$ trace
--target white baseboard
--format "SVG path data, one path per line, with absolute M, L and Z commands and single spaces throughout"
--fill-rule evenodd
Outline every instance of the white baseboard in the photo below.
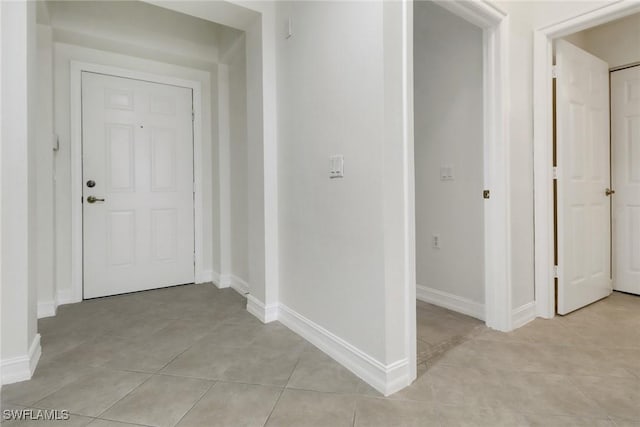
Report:
M 269 323 L 273 321 L 278 320 L 278 305 L 273 305 L 267 306 L 252 295 L 247 294 L 247 310 L 256 317 L 263 323 Z
M 36 334 L 26 355 L 0 361 L 1 383 L 3 385 L 29 380 L 35 371 L 37 365 L 41 355 L 40 334 Z
M 62 305 L 80 302 L 82 301 L 74 298 L 72 290 L 68 289 L 57 290 L 54 301 L 48 301 L 38 302 L 37 311 L 37 315 L 38 319 L 43 318 L 56 316 L 57 312 L 57 308 Z
M 417 285 L 416 290 L 416 299 L 439 306 L 464 314 L 468 315 L 481 320 L 485 320 L 485 305 L 471 300 L 432 288 L 420 285 Z
M 73 296 L 73 292 L 69 289 L 67 290 L 58 290 L 56 294 L 57 307 L 58 306 L 71 303 L 81 302 L 80 301 L 82 300 L 76 300 Z
M 235 275 L 231 275 L 230 286 L 240 294 L 244 296 L 245 295 L 249 292 L 250 288 L 248 283 L 237 276 Z
M 212 273 L 211 281 L 216 287 L 219 282 L 220 277 L 220 273 L 216 272 L 217 271 L 212 271 Z
M 229 274 L 222 274 L 217 272 L 213 272 L 212 277 L 212 281 L 217 288 L 220 289 L 228 288 L 231 284 L 231 279 Z
M 233 277 L 229 274 L 222 274 L 220 275 L 219 284 L 219 288 L 227 288 L 231 286 L 232 279 L 230 278 Z
M 387 365 L 384 364 L 315 323 L 286 306 L 279 304 L 278 320 L 290 329 L 317 347 L 380 392 L 386 396 L 395 393 L 411 383 L 409 371 L 408 359 L 403 359 Z
M 57 305 L 56 301 L 52 300 L 50 301 L 38 302 L 37 309 L 37 315 L 38 319 L 56 316 Z
M 537 317 L 536 309 L 536 305 L 535 301 L 524 304 L 517 308 L 512 311 L 512 328 L 516 329 L 528 323 L 533 320 Z
M 198 284 L 208 283 L 213 281 L 214 277 L 214 273 L 213 270 L 203 270 L 199 276 L 195 278 L 195 282 Z

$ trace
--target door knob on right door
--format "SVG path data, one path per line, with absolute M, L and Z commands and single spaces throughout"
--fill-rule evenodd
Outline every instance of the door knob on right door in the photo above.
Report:
M 606 196 L 610 196 L 614 194 L 615 194 L 615 190 L 612 190 L 608 188 L 605 190 L 605 194 Z

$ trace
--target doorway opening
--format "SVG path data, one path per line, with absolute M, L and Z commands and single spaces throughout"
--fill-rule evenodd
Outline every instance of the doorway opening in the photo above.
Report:
M 459 342 L 485 320 L 484 198 L 483 123 L 483 44 L 482 29 L 433 2 L 419 1 L 414 3 L 414 148 L 416 227 L 416 275 L 418 362 L 429 361 Z
M 505 332 L 519 326 L 519 320 L 514 321 L 510 289 L 509 258 L 507 155 L 505 126 L 506 120 L 503 98 L 507 81 L 504 65 L 504 31 L 507 15 L 476 3 L 419 1 L 413 3 L 413 72 L 414 144 L 413 149 L 415 204 L 416 323 L 418 375 L 429 360 L 434 360 L 485 325 Z
M 541 216 L 542 195 L 551 193 L 551 227 L 553 231 L 550 248 L 536 244 L 536 267 L 551 260 L 553 268 L 552 287 L 543 286 L 548 277 L 536 274 L 536 292 L 540 295 L 538 311 L 544 316 L 565 315 L 609 296 L 613 290 L 640 294 L 640 251 L 635 243 L 640 240 L 640 218 L 638 214 L 640 182 L 637 178 L 640 162 L 634 160 L 633 147 L 640 143 L 640 133 L 634 130 L 640 126 L 640 98 L 632 94 L 640 90 L 640 52 L 638 48 L 640 16 L 634 8 L 621 9 L 615 8 L 594 13 L 589 26 L 580 18 L 579 31 L 568 31 L 575 23 L 570 20 L 562 26 L 538 31 L 538 53 L 544 44 L 553 49 L 551 57 L 554 62 L 549 101 L 553 111 L 551 132 L 552 140 L 547 140 L 549 152 L 552 158 L 552 186 L 538 187 L 536 210 L 536 241 L 541 242 L 546 223 Z M 543 182 L 544 172 L 539 163 L 535 170 L 537 181 Z M 542 148 L 536 144 L 536 153 L 541 154 Z M 537 97 L 544 97 L 536 90 Z

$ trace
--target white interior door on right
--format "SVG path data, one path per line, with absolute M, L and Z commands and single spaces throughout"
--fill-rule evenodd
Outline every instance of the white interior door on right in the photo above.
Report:
M 611 128 L 612 164 L 613 168 L 612 183 L 615 193 L 613 197 L 613 283 L 614 289 L 625 292 L 640 294 L 640 65 L 611 73 Z
M 607 63 L 563 40 L 559 40 L 556 45 L 556 65 L 557 69 L 556 90 L 556 147 L 558 174 L 557 183 L 558 314 L 566 314 L 607 296 L 612 292 L 611 273 L 611 243 L 610 198 L 608 192 L 610 184 L 609 85 L 609 68 Z

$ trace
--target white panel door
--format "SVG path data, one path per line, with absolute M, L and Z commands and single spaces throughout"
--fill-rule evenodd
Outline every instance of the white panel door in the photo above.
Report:
M 566 314 L 607 296 L 611 293 L 611 242 L 610 197 L 606 194 L 610 184 L 609 88 L 609 72 L 607 63 L 561 39 L 556 46 L 556 60 L 558 77 L 556 81 L 557 153 L 558 175 L 557 187 L 558 227 L 558 314 Z
M 613 277 L 614 289 L 640 295 L 640 66 L 629 68 L 611 73 L 611 112 L 612 164 L 613 168 L 612 185 L 616 192 L 613 197 L 613 263 Z
M 84 299 L 194 282 L 194 238 L 192 90 L 185 88 L 99 74 L 82 72 L 83 201 Z

